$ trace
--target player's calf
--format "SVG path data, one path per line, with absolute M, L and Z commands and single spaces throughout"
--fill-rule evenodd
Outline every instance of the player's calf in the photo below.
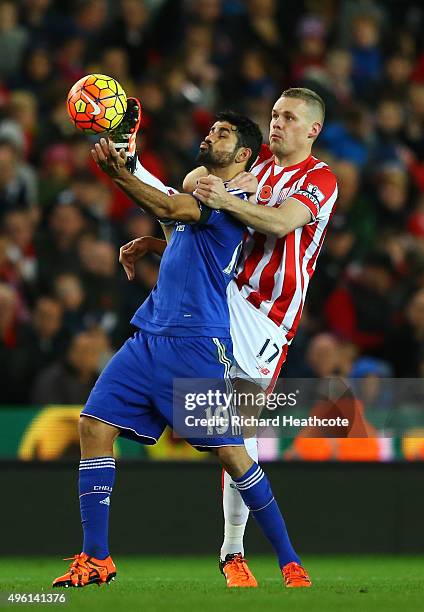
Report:
M 298 557 L 290 541 L 284 520 L 273 494 L 267 477 L 258 464 L 252 461 L 243 446 L 223 447 L 217 451 L 221 463 L 231 476 L 245 503 L 257 521 L 264 534 L 272 545 L 276 553 L 286 586 L 291 587 L 310 586 L 311 582 Z

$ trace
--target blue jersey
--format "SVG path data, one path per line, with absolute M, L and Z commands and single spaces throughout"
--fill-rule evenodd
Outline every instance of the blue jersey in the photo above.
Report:
M 136 312 L 131 322 L 136 326 L 148 333 L 170 336 L 186 336 L 229 337 L 229 315 L 226 294 L 226 289 L 233 275 L 241 249 L 245 226 L 224 211 L 211 210 L 203 207 L 201 220 L 198 224 L 176 223 L 169 243 L 162 257 L 157 284 L 149 296 Z M 247 194 L 233 189 L 231 193 L 247 200 Z

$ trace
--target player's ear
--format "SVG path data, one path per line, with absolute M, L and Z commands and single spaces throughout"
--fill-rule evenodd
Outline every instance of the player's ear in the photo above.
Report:
M 308 135 L 309 139 L 310 138 L 316 139 L 320 133 L 322 129 L 322 125 L 320 122 L 316 121 L 312 123 L 312 125 Z
M 236 156 L 235 161 L 238 163 L 246 163 L 250 158 L 252 154 L 252 150 L 250 148 L 246 147 L 241 147 L 238 152 Z

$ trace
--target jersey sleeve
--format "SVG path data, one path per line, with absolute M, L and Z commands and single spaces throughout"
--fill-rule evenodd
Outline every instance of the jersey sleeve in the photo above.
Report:
M 310 212 L 312 216 L 312 222 L 323 219 L 328 218 L 332 212 L 337 196 L 337 183 L 336 178 L 329 168 L 319 168 L 308 173 L 305 180 L 301 186 L 292 194 L 288 197 L 295 199 L 305 206 Z
M 218 212 L 204 204 L 195 196 L 193 195 L 194 199 L 195 199 L 200 211 L 200 217 L 198 221 L 189 223 L 192 225 L 205 225 L 213 222 L 214 215 L 212 214 Z M 158 220 L 161 225 L 168 226 L 175 225 L 178 221 L 174 219 L 159 218 Z

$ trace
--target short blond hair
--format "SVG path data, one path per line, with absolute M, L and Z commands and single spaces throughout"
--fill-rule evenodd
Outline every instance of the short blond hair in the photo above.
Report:
M 297 88 L 290 88 L 282 92 L 281 97 L 287 97 L 291 98 L 300 99 L 304 101 L 312 108 L 318 112 L 321 118 L 321 122 L 324 123 L 325 115 L 325 104 L 322 98 L 314 91 L 310 89 L 306 88 L 299 87 Z

